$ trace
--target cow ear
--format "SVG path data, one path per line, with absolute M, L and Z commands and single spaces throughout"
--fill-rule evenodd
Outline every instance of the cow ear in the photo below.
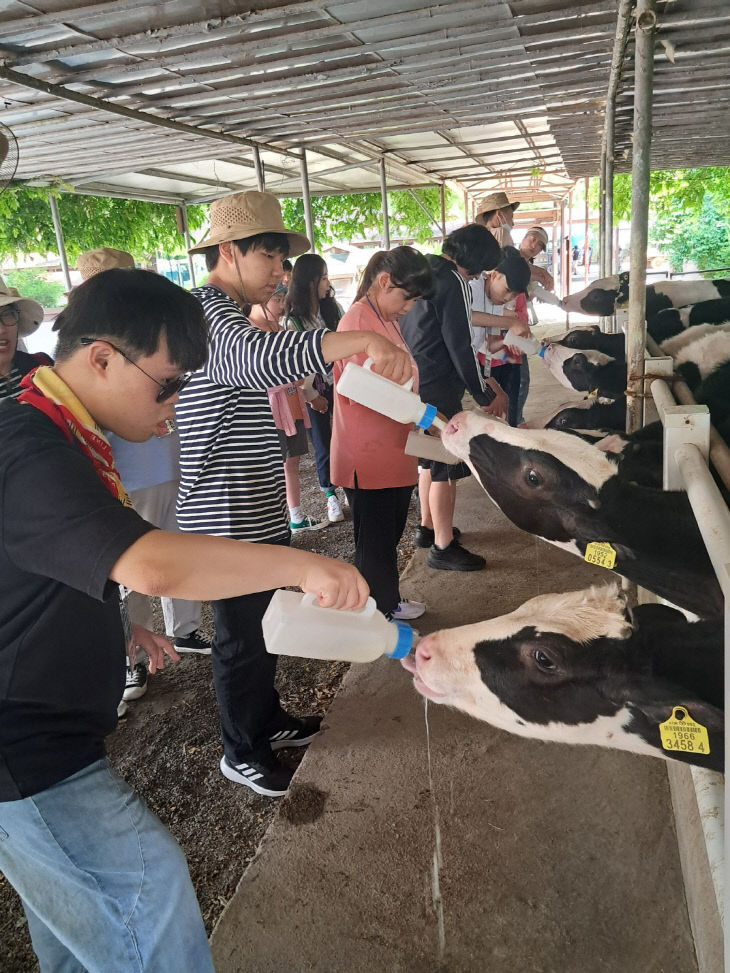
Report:
M 632 703 L 631 705 L 642 712 L 649 720 L 658 726 L 670 718 L 675 707 L 683 707 L 694 721 L 704 727 L 711 733 L 724 733 L 724 711 L 704 701 L 689 697 L 684 697 L 668 702 L 653 701 L 642 703 Z

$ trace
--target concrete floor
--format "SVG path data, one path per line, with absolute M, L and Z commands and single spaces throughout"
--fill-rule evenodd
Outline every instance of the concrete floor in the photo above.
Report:
M 522 740 L 451 710 L 424 702 L 397 661 L 384 660 L 352 668 L 328 713 L 325 732 L 309 749 L 279 813 L 211 938 L 217 973 L 388 971 L 395 973 L 662 973 L 693 973 L 697 969 L 686 910 L 664 762 L 599 748 L 570 747 Z M 539 592 L 565 590 L 607 580 L 606 573 L 513 528 L 471 478 L 460 485 L 456 518 L 466 546 L 487 556 L 487 570 L 470 574 L 436 572 L 425 566 L 425 551 L 418 551 L 404 575 L 402 594 L 428 602 L 429 612 L 417 623 L 423 633 L 500 614 Z M 537 361 L 530 398 L 534 412 L 567 397 Z M 430 771 L 426 715 L 430 734 Z

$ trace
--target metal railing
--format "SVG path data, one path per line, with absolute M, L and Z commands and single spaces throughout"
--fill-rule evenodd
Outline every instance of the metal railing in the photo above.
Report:
M 685 490 L 724 597 L 725 704 L 730 700 L 730 511 L 710 472 L 707 459 L 712 459 L 718 474 L 730 490 L 730 450 L 711 427 L 707 407 L 697 405 L 684 383 L 675 383 L 675 391 L 680 387 L 684 401 L 679 404 L 665 379 L 655 379 L 651 384 L 651 390 L 664 430 L 664 488 Z M 730 817 L 730 792 L 725 789 L 723 778 L 719 774 L 693 766 L 691 770 L 719 915 L 724 929 L 730 898 L 730 885 L 725 876 L 725 864 L 730 862 L 730 840 L 725 829 L 725 820 Z M 725 772 L 730 758 L 730 727 L 725 726 Z M 730 936 L 725 935 L 725 969 L 730 970 Z M 659 363 L 648 359 L 647 370 L 655 372 Z

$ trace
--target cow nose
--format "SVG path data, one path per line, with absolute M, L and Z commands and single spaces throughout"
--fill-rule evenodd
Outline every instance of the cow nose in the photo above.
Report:
M 425 638 L 420 641 L 417 646 L 415 651 L 416 659 L 425 662 L 429 661 L 432 657 L 432 652 L 430 646 L 430 638 Z

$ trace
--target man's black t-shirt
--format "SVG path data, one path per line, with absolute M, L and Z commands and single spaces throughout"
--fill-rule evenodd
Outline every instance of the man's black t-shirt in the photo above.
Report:
M 154 528 L 110 494 L 76 443 L 69 443 L 60 429 L 33 407 L 7 399 L 0 404 L 0 801 L 16 800 L 38 793 L 104 756 L 104 737 L 114 729 L 125 680 L 125 648 L 119 608 L 119 586 L 108 579 L 114 563 L 136 540 Z

